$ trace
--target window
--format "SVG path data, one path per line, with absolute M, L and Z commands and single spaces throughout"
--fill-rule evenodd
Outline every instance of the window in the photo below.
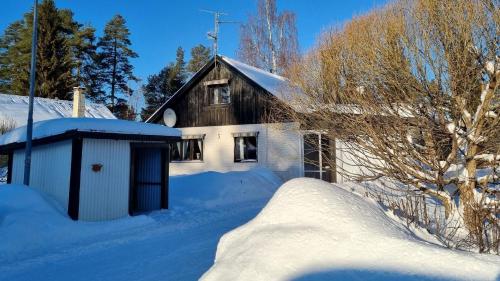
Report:
M 258 148 L 257 140 L 257 135 L 252 136 L 235 136 L 234 157 L 234 162 L 257 162 L 257 146 Z
M 203 138 L 191 138 L 189 139 L 184 139 L 181 141 L 176 143 L 172 146 L 171 153 L 171 160 L 174 161 L 197 161 L 195 160 L 202 161 L 203 159 Z
M 211 93 L 212 97 L 212 104 L 229 104 L 231 101 L 229 85 L 228 84 L 224 84 L 222 85 L 218 85 L 210 86 L 209 89 Z

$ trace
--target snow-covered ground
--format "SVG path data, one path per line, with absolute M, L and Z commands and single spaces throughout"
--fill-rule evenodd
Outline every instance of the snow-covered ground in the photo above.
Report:
M 254 170 L 249 172 L 216 173 L 211 172 L 194 175 L 172 177 L 170 186 L 171 210 L 158 211 L 147 215 L 133 217 L 107 222 L 74 222 L 67 218 L 55 202 L 32 189 L 21 186 L 3 185 L 0 189 L 0 260 L 0 280 L 196 280 L 212 265 L 218 240 L 224 233 L 243 224 L 256 215 L 282 183 L 274 174 L 265 170 Z
M 0 280 L 196 280 L 204 274 L 204 280 L 500 280 L 500 256 L 481 255 L 444 249 L 429 234 L 409 230 L 397 219 L 374 202 L 353 193 L 354 187 L 337 186 L 310 179 L 299 179 L 288 182 L 275 192 L 282 183 L 275 175 L 265 170 L 253 170 L 248 172 L 218 173 L 214 172 L 172 177 L 170 189 L 171 209 L 107 222 L 75 222 L 70 220 L 53 200 L 33 190 L 22 186 L 2 185 L 0 191 Z
M 422 232 L 418 233 L 409 230 L 395 217 L 373 201 L 353 193 L 343 187 L 312 179 L 295 179 L 283 185 L 257 217 L 245 225 L 224 235 L 217 248 L 215 264 L 203 277 L 204 281 L 217 280 L 500 280 L 500 256 L 482 255 L 445 249 L 430 236 Z

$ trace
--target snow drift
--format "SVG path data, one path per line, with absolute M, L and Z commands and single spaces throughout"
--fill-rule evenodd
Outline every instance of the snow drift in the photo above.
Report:
M 266 169 L 261 168 L 257 168 L 249 171 L 220 173 L 221 172 L 206 172 L 192 175 L 174 176 L 170 179 L 172 187 L 169 194 L 172 208 L 175 209 L 183 208 L 188 209 L 199 209 L 197 208 L 209 209 L 224 206 L 239 204 L 246 202 L 269 200 L 282 182 L 275 174 Z
M 140 216 L 133 219 L 123 219 L 106 222 L 75 222 L 69 218 L 56 201 L 32 188 L 21 185 L 11 185 L 7 184 L 0 187 L 0 241 L 4 241 L 0 246 L 0 264 L 18 259 L 31 257 L 56 251 L 61 247 L 78 241 L 80 243 L 90 236 L 129 229 L 145 225 L 154 221 L 146 216 Z
M 448 250 L 439 245 L 421 240 L 373 201 L 359 196 L 334 185 L 312 179 L 294 179 L 283 185 L 257 217 L 245 225 L 224 235 L 219 242 L 214 265 L 201 279 L 206 281 L 213 280 L 497 280 L 500 272 L 500 256 L 482 255 Z
M 282 183 L 278 177 L 267 169 L 255 169 L 250 171 L 221 173 L 211 172 L 192 175 L 170 177 L 170 210 L 156 211 L 150 214 L 109 221 L 93 222 L 72 221 L 67 215 L 62 206 L 49 196 L 34 189 L 21 185 L 0 185 L 0 241 L 6 241 L 0 244 L 0 266 L 25 259 L 52 254 L 70 249 L 88 248 L 90 244 L 105 243 L 117 236 L 126 241 L 133 237 L 142 237 L 147 233 L 158 231 L 165 224 L 171 225 L 167 231 L 172 231 L 179 227 L 185 227 L 184 222 L 191 221 L 196 217 L 196 223 L 203 224 L 207 221 L 219 219 L 224 220 L 230 215 L 238 217 L 238 211 L 244 208 L 256 209 L 252 214 L 237 221 L 231 228 L 241 224 L 255 215 Z M 214 244 L 227 229 L 220 230 L 215 239 L 204 233 L 208 230 L 201 227 L 199 231 L 204 239 L 213 239 Z M 200 274 L 207 269 L 213 256 L 211 252 L 206 265 L 199 273 Z M 227 209 L 237 212 L 228 215 Z M 190 237 L 183 237 L 188 242 Z

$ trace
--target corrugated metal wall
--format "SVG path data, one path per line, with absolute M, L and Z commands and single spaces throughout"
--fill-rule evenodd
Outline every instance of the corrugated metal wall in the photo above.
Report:
M 140 212 L 156 210 L 161 209 L 161 193 L 162 181 L 161 148 L 140 148 L 136 150 L 135 176 L 137 203 L 137 211 Z
M 40 190 L 56 199 L 67 212 L 68 204 L 71 162 L 71 155 L 72 141 L 63 141 L 60 142 L 34 147 L 32 153 L 32 158 L 30 178 L 30 186 Z M 14 152 L 12 183 L 22 184 L 24 175 L 24 150 L 18 150 Z
M 130 145 L 128 141 L 105 140 L 93 139 L 84 139 L 83 143 L 80 192 L 79 219 L 84 220 L 99 220 L 112 219 L 122 217 L 128 215 L 129 197 L 130 155 Z M 97 172 L 92 171 L 92 164 L 98 164 L 102 165 L 101 171 Z

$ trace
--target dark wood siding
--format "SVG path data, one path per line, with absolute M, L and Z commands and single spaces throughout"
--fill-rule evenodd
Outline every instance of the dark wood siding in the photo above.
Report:
M 167 106 L 174 110 L 177 116 L 177 122 L 175 126 L 180 128 L 185 127 L 212 126 L 243 124 L 252 124 L 265 123 L 265 113 L 270 104 L 275 98 L 269 93 L 244 76 L 229 67 L 223 63 L 218 63 L 216 67 L 212 67 L 200 80 L 195 82 L 193 86 L 180 96 L 174 100 Z M 204 82 L 228 78 L 231 97 L 231 103 L 225 104 L 214 105 L 210 103 L 211 98 Z M 162 117 L 158 122 L 163 123 Z

